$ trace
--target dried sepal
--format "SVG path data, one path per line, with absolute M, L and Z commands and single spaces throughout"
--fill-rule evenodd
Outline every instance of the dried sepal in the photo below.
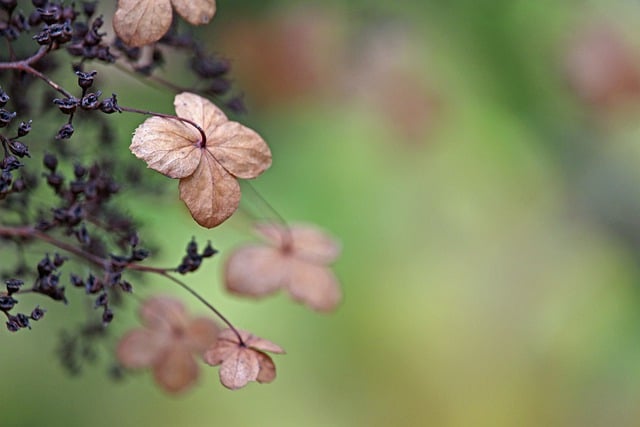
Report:
M 285 289 L 293 299 L 306 305 L 317 311 L 331 311 L 338 305 L 342 297 L 339 283 L 329 266 L 339 255 L 340 245 L 323 231 L 314 226 L 302 225 L 287 227 L 275 224 L 261 224 L 256 227 L 259 234 L 267 240 L 265 245 L 252 244 L 236 249 L 226 261 L 224 269 L 225 287 L 232 293 L 244 296 L 259 298 L 269 295 L 280 289 Z
M 213 366 L 220 366 L 219 373 L 220 381 L 225 387 L 235 390 L 243 387 L 252 381 L 267 383 L 273 381 L 276 376 L 276 370 L 274 362 L 266 352 L 283 354 L 284 350 L 276 344 L 245 331 L 239 330 L 242 342 L 238 338 L 236 334 L 230 329 L 224 329 L 219 335 L 218 340 L 204 355 L 205 362 Z
M 157 41 L 169 30 L 172 19 L 172 9 L 170 0 L 119 0 L 117 8 L 113 18 L 113 28 L 117 35 L 128 45 L 133 47 L 142 46 Z
M 240 188 L 235 178 L 249 179 L 257 177 L 271 165 L 271 153 L 266 143 L 256 132 L 238 123 L 229 121 L 224 113 L 207 99 L 191 93 L 181 93 L 174 98 L 175 113 L 180 117 L 192 121 L 201 127 L 206 137 L 205 145 L 201 133 L 193 126 L 175 119 L 155 117 L 148 119 L 136 129 L 130 147 L 132 153 L 146 162 L 149 167 L 171 178 L 180 178 L 180 198 L 184 201 L 193 217 L 201 225 L 208 228 L 215 227 L 227 219 L 236 211 L 240 201 Z
M 139 314 L 144 327 L 131 330 L 122 337 L 118 344 L 116 352 L 117 358 L 124 367 L 130 369 L 151 368 L 157 383 L 165 390 L 171 393 L 182 392 L 194 384 L 200 372 L 193 356 L 199 356 L 217 340 L 218 328 L 212 320 L 204 317 L 190 317 L 181 302 L 169 297 L 154 297 L 147 300 L 142 304 Z
M 169 29 L 173 18 L 172 5 L 176 10 L 176 12 L 192 25 L 200 25 L 208 23 L 214 15 L 216 10 L 215 0 L 119 0 L 117 9 L 113 19 L 113 26 L 116 33 L 128 46 L 135 47 L 146 45 L 157 41 L 164 36 Z

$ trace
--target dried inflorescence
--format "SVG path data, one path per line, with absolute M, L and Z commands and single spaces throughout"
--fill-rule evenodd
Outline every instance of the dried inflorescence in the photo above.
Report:
M 282 289 L 286 290 L 294 300 L 301 302 L 318 311 L 330 311 L 336 308 L 341 299 L 341 291 L 338 281 L 329 266 L 340 254 L 340 245 L 323 231 L 313 225 L 294 225 L 290 227 L 269 223 L 256 225 L 256 232 L 265 240 L 265 244 L 250 244 L 235 250 L 226 261 L 224 275 L 226 288 L 231 292 L 239 295 L 257 298 L 263 297 Z
M 198 359 L 219 368 L 222 385 L 233 390 L 252 382 L 268 383 L 275 379 L 276 369 L 269 353 L 284 353 L 280 346 L 236 328 L 221 312 L 181 279 L 218 253 L 210 241 L 200 250 L 195 237 L 187 238 L 186 252 L 176 267 L 157 267 L 146 264 L 152 252 L 141 245 L 138 222 L 128 214 L 136 211 L 137 195 L 148 193 L 149 187 L 139 170 L 141 165 L 130 153 L 120 154 L 114 125 L 122 112 L 151 116 L 135 130 L 129 149 L 152 169 L 179 181 L 180 196 L 199 225 L 209 228 L 219 226 L 237 211 L 242 196 L 237 179 L 254 179 L 271 166 L 271 150 L 257 132 L 229 119 L 218 105 L 234 111 L 244 110 L 240 97 L 222 98 L 230 94 L 229 62 L 207 52 L 197 40 L 179 31 L 183 23 L 173 20 L 172 8 L 191 25 L 207 23 L 215 13 L 215 0 L 120 1 L 113 20 L 98 14 L 100 1 L 66 4 L 61 1 L 32 0 L 32 11 L 17 7 L 17 1 L 0 1 L 0 35 L 9 45 L 8 55 L 0 58 L 0 258 L 9 261 L 1 266 L 0 312 L 5 316 L 7 331 L 28 330 L 45 316 L 46 304 L 23 307 L 22 295 L 29 294 L 43 298 L 46 303 L 74 303 L 71 293 L 83 295 L 91 309 L 72 332 L 63 332 L 57 351 L 63 365 L 72 373 L 80 372 L 84 363 L 96 361 L 101 347 L 113 338 L 110 328 L 130 293 L 141 288 L 143 274 L 159 276 L 185 290 L 206 306 L 227 328 L 220 331 L 212 318 L 190 316 L 181 302 L 172 297 L 153 296 L 143 301 L 139 311 L 142 327 L 131 330 L 118 340 L 112 373 L 119 377 L 125 369 L 150 368 L 159 387 L 171 393 L 183 392 L 195 384 L 199 374 Z M 340 251 L 334 240 L 315 227 L 262 224 L 257 228 L 268 244 L 241 248 L 226 263 L 226 288 L 236 294 L 258 298 L 283 287 L 297 300 L 319 311 L 334 310 L 341 298 L 339 283 L 328 267 Z M 174 99 L 175 115 L 126 107 L 112 90 L 105 90 L 100 81 L 101 72 L 89 66 L 93 61 L 108 67 L 117 62 L 118 70 L 151 79 L 177 94 Z M 178 50 L 187 54 L 186 66 L 194 73 L 194 85 L 185 89 L 153 74 L 162 67 L 165 55 Z M 55 80 L 72 70 L 74 74 L 74 87 L 68 89 Z M 36 81 L 45 87 L 43 104 L 30 90 Z M 132 199 L 125 209 L 119 197 L 124 186 Z M 111 37 L 104 23 L 113 21 L 118 37 Z M 58 128 L 50 133 L 43 121 L 57 120 Z
M 145 161 L 149 167 L 171 178 L 180 179 L 180 197 L 186 204 L 195 220 L 204 227 L 212 228 L 222 223 L 236 211 L 240 201 L 240 188 L 236 178 L 248 179 L 257 177 L 271 165 L 271 152 L 263 139 L 254 131 L 236 122 L 229 121 L 224 113 L 207 99 L 191 93 L 181 93 L 175 97 L 174 104 L 177 116 L 185 121 L 161 117 L 151 117 L 136 129 L 130 148 L 135 155 Z

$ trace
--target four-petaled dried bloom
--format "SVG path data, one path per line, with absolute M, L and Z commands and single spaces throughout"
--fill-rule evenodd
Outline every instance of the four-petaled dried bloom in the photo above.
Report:
M 256 381 L 260 383 L 268 383 L 274 380 L 276 376 L 276 370 L 274 362 L 266 352 L 283 354 L 284 350 L 280 346 L 242 330 L 237 330 L 242 339 L 242 343 L 235 332 L 229 329 L 221 331 L 215 344 L 205 352 L 204 357 L 205 362 L 213 366 L 220 365 L 219 374 L 221 383 L 226 387 L 233 390 L 241 388 L 251 381 Z
M 226 288 L 231 292 L 240 295 L 258 298 L 275 292 L 282 287 L 295 299 L 318 311 L 331 311 L 338 305 L 342 296 L 338 280 L 328 266 L 338 257 L 340 250 L 338 243 L 321 230 L 312 225 L 295 225 L 288 227 L 275 224 L 261 224 L 256 227 L 257 232 L 266 240 L 266 244 L 252 244 L 237 249 L 226 261 L 224 275 Z
M 113 26 L 116 33 L 127 45 L 134 47 L 146 45 L 158 41 L 170 28 L 173 16 L 172 7 L 176 9 L 177 13 L 192 25 L 200 25 L 208 23 L 214 15 L 216 10 L 215 0 L 119 0 L 117 9 L 113 19 Z
M 156 382 L 165 390 L 172 393 L 184 391 L 194 384 L 199 374 L 199 369 L 194 356 L 199 356 L 217 340 L 218 328 L 210 318 L 188 316 L 181 302 L 170 297 L 153 297 L 143 303 L 139 313 L 144 327 L 132 330 L 122 337 L 117 348 L 117 358 L 123 366 L 131 369 L 152 367 Z
M 176 119 L 157 117 L 150 117 L 136 129 L 130 147 L 131 152 L 146 162 L 149 167 L 171 178 L 179 178 L 180 197 L 185 203 L 198 224 L 208 228 L 215 227 L 231 216 L 237 209 L 240 199 L 240 188 L 236 178 L 249 179 L 257 177 L 271 165 L 271 153 L 265 141 L 254 131 L 236 122 L 229 121 L 223 112 L 207 99 L 187 92 L 176 95 L 174 104 L 177 116 L 191 121 L 200 126 L 206 136 L 206 141 L 203 141 L 202 134 L 192 125 Z

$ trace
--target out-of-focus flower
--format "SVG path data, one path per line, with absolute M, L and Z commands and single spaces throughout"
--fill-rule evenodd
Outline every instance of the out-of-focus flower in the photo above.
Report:
M 565 58 L 565 67 L 569 84 L 577 94 L 586 103 L 599 108 L 610 108 L 622 105 L 630 101 L 638 101 L 640 97 L 640 68 L 638 64 L 638 55 L 620 33 L 609 27 L 602 25 L 598 25 L 584 30 L 578 33 L 568 48 Z
M 275 224 L 261 224 L 256 227 L 257 232 L 266 240 L 266 244 L 252 244 L 237 249 L 227 260 L 224 273 L 225 285 L 229 291 L 236 294 L 258 298 L 268 295 L 283 287 L 295 299 L 318 311 L 331 311 L 338 305 L 342 296 L 339 283 L 329 266 L 339 256 L 340 248 L 337 242 L 315 226 L 305 225 L 284 226 Z
M 153 297 L 143 302 L 139 314 L 144 327 L 131 330 L 122 337 L 117 348 L 117 358 L 123 366 L 130 369 L 143 368 L 152 368 L 155 380 L 163 389 L 171 393 L 184 391 L 194 384 L 200 372 L 194 356 L 199 356 L 217 340 L 218 328 L 211 319 L 204 317 L 190 317 L 181 302 L 169 297 Z
M 268 383 L 274 380 L 276 376 L 276 369 L 273 360 L 265 352 L 277 353 L 281 354 L 285 351 L 279 346 L 265 339 L 253 335 L 248 332 L 240 330 L 238 332 L 242 339 L 241 343 L 235 332 L 229 329 L 221 331 L 216 342 L 204 355 L 205 362 L 213 366 L 220 365 L 219 373 L 221 384 L 230 389 L 236 389 L 244 387 L 249 381 L 256 381 L 260 383 Z

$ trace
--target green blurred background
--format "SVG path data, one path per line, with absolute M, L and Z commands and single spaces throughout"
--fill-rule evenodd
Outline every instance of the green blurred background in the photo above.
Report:
M 145 231 L 163 248 L 156 265 L 175 264 L 190 236 L 212 240 L 223 254 L 187 280 L 241 327 L 281 344 L 289 354 L 275 357 L 279 376 L 274 383 L 231 392 L 219 385 L 216 369 L 206 368 L 197 389 L 173 398 L 155 387 L 149 374 L 136 375 L 119 384 L 111 383 L 99 368 L 76 378 L 66 376 L 53 356 L 58 328 L 75 325 L 64 308 L 51 307 L 47 324 L 37 324 L 32 331 L 2 337 L 0 424 L 10 426 L 427 426 L 640 426 L 640 45 L 640 4 L 627 1 L 534 2 L 529 0 L 455 1 L 422 0 L 326 2 L 220 0 L 217 15 L 203 34 L 211 48 L 232 60 L 236 87 L 245 89 L 249 115 L 240 119 L 263 134 L 274 152 L 274 166 L 253 184 L 288 220 L 316 222 L 340 238 L 345 250 L 335 266 L 346 296 L 336 314 L 319 315 L 291 302 L 283 294 L 257 303 L 230 297 L 221 290 L 219 264 L 234 244 L 252 239 L 243 213 L 218 230 L 201 230 L 190 219 L 173 188 L 161 197 L 151 195 L 130 209 L 147 222 Z M 153 93 L 127 76 L 110 79 L 122 103 L 171 112 L 171 94 Z M 169 283 L 152 279 L 139 286 L 140 294 L 171 293 L 181 296 L 199 314 L 206 310 Z M 139 119 L 120 125 L 123 151 Z M 119 316 L 117 328 L 124 330 L 136 316 Z

